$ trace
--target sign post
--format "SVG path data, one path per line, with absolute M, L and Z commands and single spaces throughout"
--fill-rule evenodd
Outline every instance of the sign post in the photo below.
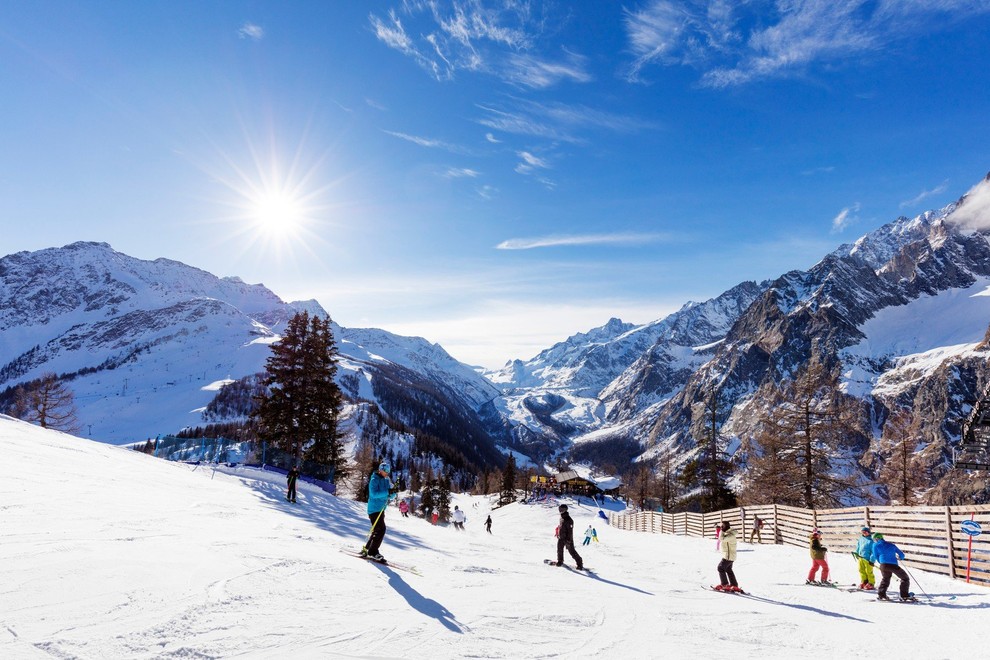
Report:
M 970 579 L 970 572 L 972 548 L 973 538 L 980 535 L 982 531 L 981 525 L 973 519 L 976 516 L 973 512 L 969 521 L 963 521 L 961 524 L 961 530 L 969 536 L 967 558 L 966 582 L 969 583 Z

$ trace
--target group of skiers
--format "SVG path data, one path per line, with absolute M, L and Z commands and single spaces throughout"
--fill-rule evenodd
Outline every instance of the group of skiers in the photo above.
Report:
M 899 590 L 900 600 L 915 600 L 910 591 L 910 578 L 904 569 L 898 565 L 898 560 L 903 560 L 906 556 L 895 544 L 886 541 L 882 533 L 872 533 L 869 527 L 863 526 L 853 555 L 857 558 L 860 579 L 859 590 L 876 590 L 878 600 L 890 600 L 887 594 L 892 575 L 896 575 L 900 579 Z M 722 558 L 717 568 L 721 583 L 713 588 L 718 591 L 741 592 L 733 571 L 733 564 L 736 558 L 737 544 L 736 534 L 729 521 L 724 521 L 716 525 L 716 549 L 720 551 Z M 809 550 L 812 563 L 805 583 L 813 585 L 829 585 L 829 568 L 826 556 L 828 549 L 821 543 L 822 533 L 815 527 L 809 537 Z M 874 564 L 879 564 L 881 583 L 875 587 Z M 750 543 L 758 529 L 762 527 L 762 522 L 758 517 L 750 536 Z M 816 575 L 821 569 L 821 579 L 817 582 Z

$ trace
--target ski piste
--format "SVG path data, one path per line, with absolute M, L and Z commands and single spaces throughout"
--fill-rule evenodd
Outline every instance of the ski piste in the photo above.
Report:
M 417 575 L 422 577 L 422 573 L 414 566 L 408 564 L 392 562 L 391 560 L 379 561 L 371 558 L 358 552 L 352 550 L 341 548 L 339 552 L 366 561 L 379 564 L 385 566 Z
M 579 569 L 575 565 L 575 568 L 567 564 L 562 564 L 560 567 L 569 569 L 573 571 L 585 573 L 591 573 L 593 570 L 585 566 Z M 545 564 L 553 566 L 558 566 L 556 560 L 546 559 L 544 561 Z

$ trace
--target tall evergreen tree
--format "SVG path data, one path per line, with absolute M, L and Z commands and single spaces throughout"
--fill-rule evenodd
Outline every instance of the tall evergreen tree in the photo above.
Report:
M 516 474 L 517 470 L 514 455 L 510 454 L 507 461 L 503 474 L 499 502 L 500 506 L 516 501 Z
M 695 432 L 698 440 L 699 451 L 695 458 L 687 464 L 681 475 L 681 481 L 686 487 L 696 489 L 698 494 L 691 498 L 697 502 L 697 506 L 703 512 L 715 511 L 736 506 L 736 496 L 726 484 L 733 468 L 725 452 L 725 438 L 720 432 L 718 417 L 719 408 L 718 391 L 714 388 L 705 399 L 694 406 L 694 418 L 702 422 Z
M 796 470 L 773 473 L 778 480 L 793 479 L 800 492 L 800 505 L 810 509 L 825 506 L 838 506 L 857 490 L 850 479 L 838 473 L 836 464 L 840 457 L 840 447 L 845 441 L 859 433 L 859 412 L 847 397 L 840 391 L 837 371 L 826 367 L 817 356 L 813 356 L 792 380 L 782 383 L 776 390 L 775 399 L 763 419 L 764 437 L 769 442 L 777 461 L 783 466 L 790 462 Z
M 290 319 L 282 339 L 271 347 L 272 352 L 266 363 L 265 385 L 267 389 L 253 415 L 257 419 L 261 436 L 293 456 L 298 465 L 304 457 L 325 468 L 328 473 L 343 476 L 346 464 L 338 430 L 339 413 L 343 398 L 335 379 L 337 368 L 337 350 L 329 318 L 309 317 L 307 312 L 299 312 Z

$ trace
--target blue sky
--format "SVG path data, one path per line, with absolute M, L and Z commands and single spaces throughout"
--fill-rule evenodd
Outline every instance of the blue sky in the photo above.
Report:
M 705 300 L 746 279 L 759 280 L 812 265 L 828 251 L 900 215 L 910 216 L 955 200 L 990 170 L 990 0 L 615 2 L 440 1 L 354 2 L 0 2 L 0 255 L 92 239 L 139 258 L 169 257 L 219 274 L 263 283 L 286 300 L 317 298 L 344 327 L 377 327 L 438 342 L 461 361 L 489 366 L 531 356 L 555 342 L 605 323 L 612 315 L 637 324 L 663 317 L 689 300 Z

